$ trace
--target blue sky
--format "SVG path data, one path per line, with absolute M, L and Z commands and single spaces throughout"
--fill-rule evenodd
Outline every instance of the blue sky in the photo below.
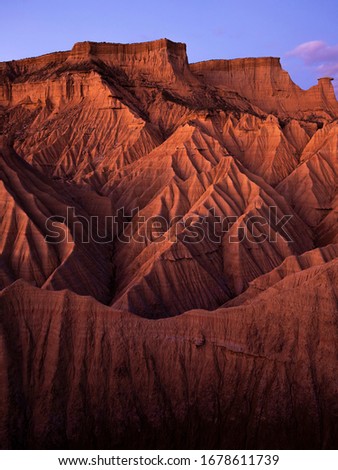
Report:
M 86 40 L 114 42 L 138 42 L 166 37 L 173 40 L 187 43 L 190 62 L 215 58 L 281 56 L 283 67 L 288 70 L 293 80 L 303 88 L 307 88 L 315 84 L 318 77 L 328 75 L 337 76 L 335 86 L 338 86 L 338 0 L 284 0 L 280 2 L 272 0 L 189 0 L 151 1 L 61 0 L 51 2 L 39 0 L 0 0 L 1 21 L 0 36 L 0 61 L 33 56 L 53 51 L 70 49 L 75 42 Z

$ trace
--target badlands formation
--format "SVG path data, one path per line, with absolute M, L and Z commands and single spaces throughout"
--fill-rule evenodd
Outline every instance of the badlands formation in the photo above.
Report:
M 35 58 L 0 63 L 0 442 L 2 448 L 90 448 L 219 448 L 336 448 L 338 444 L 338 320 L 337 316 L 338 266 L 337 194 L 338 107 L 330 77 L 318 79 L 318 84 L 305 91 L 295 85 L 276 57 L 218 60 L 189 64 L 185 45 L 164 39 L 141 44 L 76 43 L 71 51 L 54 53 Z M 146 221 L 160 221 L 161 228 L 155 234 Z M 212 225 L 215 229 L 211 236 L 195 236 L 200 232 L 205 234 Z M 218 221 L 231 220 L 225 229 Z

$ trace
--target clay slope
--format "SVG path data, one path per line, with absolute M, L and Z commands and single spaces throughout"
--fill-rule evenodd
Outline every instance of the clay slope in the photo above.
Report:
M 236 306 L 253 302 L 260 302 L 263 298 L 267 298 L 273 293 L 275 288 L 275 293 L 284 291 L 297 286 L 302 275 L 292 277 L 295 284 L 291 284 L 291 276 L 296 273 L 300 273 L 303 271 L 307 271 L 312 267 L 321 266 L 337 258 L 338 254 L 338 244 L 331 245 L 306 252 L 299 256 L 291 256 L 287 258 L 276 268 L 266 274 L 259 277 L 249 283 L 249 287 L 240 295 L 225 304 L 226 307 Z M 305 278 L 308 273 L 304 273 Z
M 81 221 L 88 218 L 88 210 L 95 210 L 98 217 L 105 208 L 110 207 L 110 202 L 93 194 L 78 190 L 69 191 L 61 184 L 57 184 L 35 171 L 11 150 L 5 147 L 1 152 L 0 165 L 1 184 L 0 188 L 1 204 L 1 284 L 2 288 L 20 277 L 43 289 L 63 289 L 67 287 L 78 293 L 91 295 L 103 302 L 108 302 L 110 298 L 111 282 L 111 249 L 106 245 L 98 245 L 94 243 L 86 243 L 92 241 L 87 236 L 88 226 Z M 96 200 L 89 202 L 90 197 Z
M 300 164 L 292 173 L 279 184 L 278 191 L 285 196 L 307 224 L 315 228 L 325 217 L 331 215 L 337 222 L 337 211 L 334 205 L 334 200 L 337 193 L 338 161 L 338 125 L 337 121 L 333 121 L 325 126 L 316 133 L 310 140 L 303 150 L 300 159 Z M 335 231 L 331 232 L 334 236 Z
M 337 364 L 337 313 L 335 301 L 338 271 L 336 261 L 285 277 L 283 289 L 272 296 L 263 295 L 262 300 L 249 306 L 218 310 L 214 312 L 193 311 L 174 319 L 150 322 L 124 312 L 111 310 L 86 297 L 79 297 L 67 291 L 49 294 L 19 281 L 3 291 L 0 300 L 3 312 L 12 311 L 11 315 L 1 314 L 2 406 L 1 442 L 3 447 L 35 448 L 144 448 L 275 448 L 278 441 L 278 448 L 334 448 L 337 444 L 336 388 Z M 327 366 L 328 358 L 332 358 L 331 367 Z M 15 397 L 20 397 L 19 407 Z
M 145 223 L 141 223 L 128 244 L 117 241 L 115 261 L 118 267 L 117 290 L 113 306 L 149 316 L 149 309 L 155 316 L 181 313 L 189 308 L 216 308 L 221 301 L 238 294 L 246 288 L 249 281 L 276 266 L 287 256 L 293 253 L 299 253 L 312 246 L 311 235 L 307 228 L 279 195 L 268 185 L 247 171 L 228 154 L 214 138 L 195 126 L 187 125 L 182 129 L 178 129 L 166 142 L 136 164 L 128 166 L 118 183 L 112 190 L 119 206 L 123 201 L 128 212 L 141 203 L 139 216 L 144 217 Z M 163 236 L 149 236 L 147 221 L 155 214 L 166 222 Z M 287 238 L 277 226 L 283 214 L 290 214 L 292 218 L 287 229 L 293 241 L 289 243 Z M 246 230 L 247 238 L 240 243 L 233 242 L 242 230 Z M 250 222 L 259 216 L 266 221 L 265 226 L 256 226 Z M 220 226 L 228 218 L 234 218 L 235 222 L 229 228 Z M 253 236 L 260 239 L 258 251 L 254 247 Z M 200 227 L 205 235 L 199 239 L 196 226 Z M 210 233 L 207 226 L 215 221 L 214 232 Z M 276 217 L 270 214 L 270 207 L 276 208 Z M 145 235 L 145 241 L 140 241 L 140 235 Z M 129 188 L 131 179 L 134 187 Z M 196 238 L 199 243 L 192 243 Z
M 0 309 L 1 329 L 0 356 L 0 443 L 5 448 L 119 448 L 187 448 L 334 448 L 337 444 L 337 415 L 335 405 L 337 386 L 337 204 L 338 106 L 329 77 L 306 91 L 294 84 L 275 58 L 223 60 L 189 64 L 185 45 L 163 39 L 141 44 L 77 43 L 71 50 L 23 60 L 0 63 Z

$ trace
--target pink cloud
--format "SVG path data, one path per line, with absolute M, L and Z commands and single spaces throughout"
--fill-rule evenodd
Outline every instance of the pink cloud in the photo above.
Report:
M 304 43 L 299 45 L 294 49 L 286 54 L 286 57 L 294 57 L 302 60 L 304 64 L 317 72 L 319 77 L 328 76 L 335 78 L 334 85 L 336 96 L 338 96 L 338 45 L 329 46 L 326 42 L 319 40 L 316 40 Z
M 321 72 L 327 76 L 338 76 L 338 62 L 335 64 L 323 64 L 317 67 L 317 70 Z
M 325 63 L 338 63 L 338 45 L 331 46 L 327 44 L 323 41 L 315 40 L 298 45 L 296 48 L 286 54 L 287 56 L 291 57 L 295 57 L 299 58 L 303 60 L 305 64 L 310 65 L 320 64 Z

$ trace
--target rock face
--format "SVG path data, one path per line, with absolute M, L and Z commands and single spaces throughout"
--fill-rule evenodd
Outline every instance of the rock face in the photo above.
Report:
M 26 98 L 27 91 L 32 102 L 51 100 L 66 100 L 70 98 L 81 98 L 95 89 L 94 84 L 81 83 L 84 77 L 69 77 L 67 73 L 59 80 L 49 72 L 55 70 L 65 72 L 73 67 L 76 69 L 81 63 L 86 70 L 85 64 L 97 62 L 111 69 L 116 69 L 122 74 L 134 79 L 151 81 L 165 86 L 169 84 L 178 84 L 182 80 L 193 84 L 197 82 L 189 68 L 185 44 L 172 42 L 166 39 L 162 39 L 154 42 L 135 44 L 118 44 L 83 42 L 75 44 L 71 51 L 51 54 L 47 54 L 41 57 L 3 63 L 0 66 L 0 72 L 3 78 L 0 90 L 0 104 L 14 104 Z M 52 80 L 44 80 L 49 75 Z M 24 79 L 30 77 L 29 83 Z
M 100 43 L 85 42 L 75 44 L 67 59 L 68 62 L 73 62 L 93 60 L 100 60 L 111 67 L 122 68 L 128 76 L 135 78 L 140 78 L 145 77 L 158 83 L 165 85 L 176 82 L 180 79 L 191 80 L 193 79 L 188 63 L 185 44 L 181 43 L 175 43 L 166 39 L 144 43 L 134 44 L 122 44 Z
M 191 65 L 191 70 L 206 83 L 221 88 L 234 90 L 267 112 L 289 117 L 300 117 L 306 115 L 310 117 L 313 113 L 317 115 L 337 115 L 338 107 L 332 84 L 332 78 L 325 77 L 318 80 L 318 84 L 305 91 L 293 83 L 288 73 L 281 68 L 280 59 L 272 57 L 264 58 L 250 58 L 230 60 L 215 60 L 196 63 Z
M 338 106 L 329 77 L 305 92 L 293 83 L 276 58 L 222 60 L 188 64 L 185 45 L 163 39 L 141 44 L 78 43 L 69 51 L 0 64 L 0 443 L 5 448 L 334 448 L 338 445 L 337 390 L 337 202 Z

